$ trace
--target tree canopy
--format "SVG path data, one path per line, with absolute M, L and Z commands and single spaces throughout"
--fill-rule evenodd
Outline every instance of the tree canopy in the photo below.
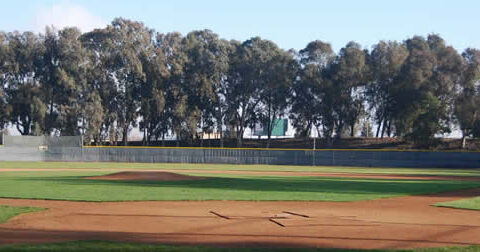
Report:
M 28 32 L 0 32 L 0 127 L 15 127 L 21 135 L 83 135 L 88 143 L 128 144 L 129 131 L 137 127 L 143 134 L 143 143 L 147 145 L 173 135 L 180 141 L 191 142 L 212 134 L 223 145 L 223 138 L 234 138 L 241 147 L 246 129 L 261 125 L 266 129 L 268 146 L 276 119 L 289 118 L 299 138 L 309 138 L 313 132 L 331 142 L 338 138 L 369 134 L 361 129 L 375 124 L 374 137 L 396 137 L 411 140 L 421 145 L 431 144 L 436 137 L 459 128 L 464 138 L 480 136 L 480 51 L 471 47 L 460 54 L 438 35 L 414 36 L 403 41 L 380 41 L 371 48 L 365 48 L 355 42 L 350 42 L 336 53 L 328 42 L 317 40 L 309 43 L 299 51 L 282 49 L 272 41 L 255 36 L 243 42 L 226 40 L 209 30 L 193 31 L 185 35 L 177 33 L 159 33 L 140 22 L 118 18 L 106 27 L 82 34 L 76 27 L 59 30 L 48 26 L 43 34 Z

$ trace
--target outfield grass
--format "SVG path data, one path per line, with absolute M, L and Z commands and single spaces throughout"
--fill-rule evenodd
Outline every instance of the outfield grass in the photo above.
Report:
M 72 251 L 76 252 L 99 251 L 115 251 L 138 252 L 161 251 L 178 252 L 182 251 L 189 252 L 260 252 L 264 251 L 275 252 L 285 251 L 314 252 L 325 252 L 329 251 L 334 252 L 357 252 L 361 251 L 380 252 L 405 252 L 409 251 L 416 252 L 448 252 L 455 251 L 472 252 L 480 250 L 480 246 L 458 247 L 430 248 L 398 250 L 367 250 L 325 249 L 320 248 L 312 249 L 293 249 L 253 248 L 212 248 L 204 247 L 182 246 L 177 246 L 154 244 L 126 243 L 95 241 L 79 241 L 75 242 L 71 242 L 44 244 L 28 245 L 30 244 L 17 245 L 0 246 L 0 251 L 37 252 L 41 252 Z
M 435 206 L 448 207 L 461 209 L 476 210 L 480 210 L 480 197 L 472 197 L 474 198 L 469 198 L 455 201 L 445 202 L 434 204 Z
M 0 224 L 6 222 L 10 219 L 18 215 L 26 213 L 40 211 L 46 209 L 34 207 L 18 207 L 10 206 L 0 205 Z
M 0 162 L 0 168 L 21 169 L 59 169 L 63 168 L 84 169 L 136 169 L 159 170 L 168 169 L 179 170 L 186 169 L 209 170 L 253 171 L 288 171 L 321 172 L 359 173 L 395 174 L 424 175 L 464 176 L 480 176 L 480 169 L 457 169 L 405 168 L 377 168 L 355 167 L 310 166 L 297 166 L 275 165 L 245 165 L 223 164 L 197 164 L 175 163 L 122 163 L 100 162 Z
M 2 172 L 0 179 L 0 197 L 88 201 L 124 201 L 147 200 L 249 200 L 260 201 L 267 200 L 278 201 L 282 200 L 315 201 L 349 201 L 366 200 L 407 195 L 423 194 L 457 190 L 471 188 L 480 186 L 480 182 L 466 181 L 423 180 L 401 180 L 346 178 L 314 177 L 289 177 L 217 174 L 204 180 L 186 181 L 115 181 L 85 180 L 85 176 L 103 175 L 108 172 L 80 171 L 67 171 L 45 172 L 28 171 L 30 172 Z

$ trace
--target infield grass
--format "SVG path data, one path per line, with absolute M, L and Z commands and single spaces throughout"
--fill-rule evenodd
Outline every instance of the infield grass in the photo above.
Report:
M 175 163 L 123 163 L 101 162 L 0 162 L 0 169 L 111 169 L 132 170 L 136 169 L 155 170 L 184 170 L 188 169 L 193 170 L 207 170 L 246 171 L 289 171 L 304 172 L 357 173 L 392 174 L 415 175 L 459 176 L 476 176 L 480 177 L 480 169 L 458 169 L 406 168 L 378 168 L 356 167 L 313 166 L 297 166 L 275 165 L 244 165 L 222 164 L 197 164 Z
M 45 210 L 44 208 L 32 207 L 20 207 L 12 206 L 0 205 L 0 224 L 6 222 L 10 219 L 18 215 L 26 213 L 40 211 Z
M 138 252 L 162 251 L 177 252 L 261 252 L 265 251 L 270 252 L 290 251 L 307 252 L 325 252 L 329 251 L 334 252 L 357 252 L 361 251 L 380 252 L 450 252 L 456 251 L 469 252 L 480 251 L 480 246 L 451 247 L 435 248 L 408 249 L 400 250 L 361 250 L 339 249 L 315 248 L 317 249 L 291 249 L 285 248 L 281 249 L 267 248 L 215 248 L 192 246 L 178 246 L 155 244 L 129 243 L 98 241 L 77 241 L 75 242 L 70 242 L 43 244 L 31 244 L 0 246 L 0 251 L 31 252 L 46 252 L 67 251 L 76 252 L 99 251 L 115 251 Z
M 480 187 L 480 182 L 468 181 L 374 179 L 320 177 L 264 176 L 220 174 L 210 175 L 207 179 L 190 181 L 120 181 L 88 180 L 83 178 L 87 176 L 104 175 L 112 172 L 84 171 L 29 171 L 27 172 L 1 172 L 0 181 L 0 197 L 84 201 L 123 201 L 156 200 L 228 200 L 283 201 L 348 201 L 367 200 L 408 195 L 424 194 L 458 190 L 476 187 Z
M 480 210 L 480 197 L 472 197 L 474 198 L 469 198 L 455 201 L 445 202 L 438 203 L 434 204 L 435 206 L 446 207 L 462 209 L 475 210 Z

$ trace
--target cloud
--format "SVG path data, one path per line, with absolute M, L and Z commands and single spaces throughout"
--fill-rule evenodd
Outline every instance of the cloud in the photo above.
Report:
M 107 22 L 100 17 L 95 15 L 82 6 L 66 1 L 44 8 L 41 8 L 33 19 L 32 22 L 32 27 L 35 32 L 44 32 L 46 26 L 53 26 L 58 29 L 61 29 L 65 27 L 70 27 L 74 26 L 79 28 L 83 32 L 88 32 L 96 28 L 101 28 L 106 26 Z

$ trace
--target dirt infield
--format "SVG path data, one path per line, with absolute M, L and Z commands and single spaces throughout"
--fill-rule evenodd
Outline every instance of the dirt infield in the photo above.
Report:
M 156 242 L 172 244 L 205 245 L 225 247 L 326 247 L 349 248 L 404 248 L 480 244 L 480 213 L 476 211 L 434 207 L 429 205 L 435 203 L 480 195 L 480 188 L 468 190 L 438 194 L 353 202 L 271 202 L 211 201 L 173 202 L 105 202 L 101 203 L 10 199 L 0 199 L 0 204 L 4 205 L 45 207 L 50 210 L 17 216 L 7 223 L 0 225 L 0 244 L 31 242 L 46 242 L 72 240 L 102 240 L 148 242 Z
M 196 180 L 201 180 L 205 179 L 204 177 L 192 176 L 184 175 L 171 172 L 152 171 L 148 172 L 145 171 L 141 172 L 137 172 L 128 171 L 124 172 L 120 172 L 102 176 L 97 176 L 87 177 L 84 179 L 99 180 L 104 180 L 127 181 L 175 181 Z
M 135 172 L 147 172 L 156 173 L 160 172 L 179 173 L 217 174 L 247 175 L 264 176 L 301 176 L 324 177 L 358 178 L 390 179 L 424 180 L 457 180 L 480 181 L 480 177 L 470 176 L 456 176 L 434 175 L 414 175 L 392 174 L 364 173 L 350 173 L 340 172 L 336 173 L 328 172 L 306 172 L 284 171 L 244 171 L 240 170 L 236 171 L 228 170 L 207 170 L 185 169 L 165 169 L 154 171 L 147 169 L 135 169 Z M 82 171 L 89 172 L 87 171 L 118 172 L 130 172 L 133 170 L 123 169 L 110 169 L 106 168 L 100 169 L 82 169 L 84 168 L 77 169 L 73 168 L 47 169 L 34 169 L 12 168 L 0 168 L 0 172 L 11 172 L 34 171 Z

